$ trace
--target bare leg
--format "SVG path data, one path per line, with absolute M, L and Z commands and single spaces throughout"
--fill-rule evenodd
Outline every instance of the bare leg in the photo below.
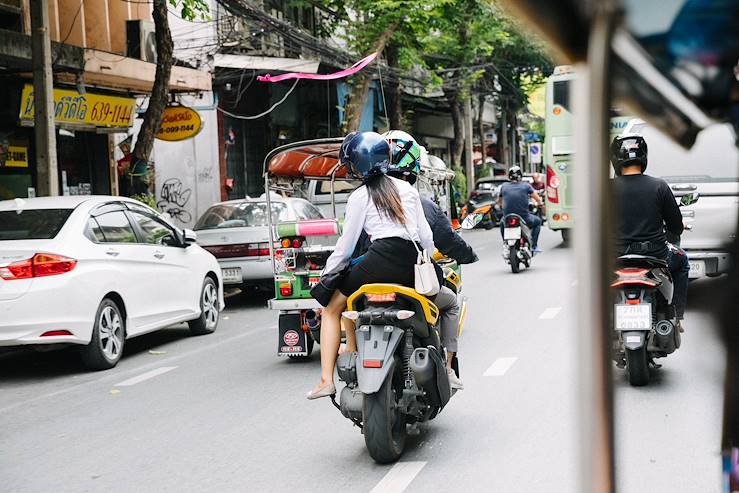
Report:
M 346 334 L 346 344 L 343 352 L 356 352 L 357 348 L 355 328 L 355 322 L 351 320 L 345 318 L 341 318 L 341 323 L 344 330 Z
M 452 368 L 453 359 L 455 354 L 454 352 L 447 351 L 447 360 L 446 365 L 448 370 L 451 370 Z
M 328 385 L 333 383 L 333 375 L 339 347 L 340 343 L 341 329 L 341 313 L 345 310 L 347 297 L 343 295 L 340 291 L 336 290 L 333 295 L 329 304 L 322 312 L 321 327 L 321 380 L 314 390 L 317 391 Z

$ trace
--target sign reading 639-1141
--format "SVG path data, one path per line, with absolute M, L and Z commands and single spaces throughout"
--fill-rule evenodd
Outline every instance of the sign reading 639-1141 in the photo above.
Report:
M 161 125 L 155 136 L 158 139 L 168 141 L 179 141 L 188 139 L 193 137 L 199 133 L 202 127 L 202 121 L 198 112 L 193 109 L 183 106 L 168 106 L 163 112 Z
M 84 94 L 80 93 L 75 90 L 54 88 L 54 119 L 56 123 L 61 123 L 84 126 L 107 127 L 131 127 L 133 123 L 135 100 L 131 98 L 92 93 L 88 91 Z M 20 119 L 33 123 L 34 118 L 35 104 L 34 90 L 32 84 L 26 84 L 23 89 L 21 100 Z

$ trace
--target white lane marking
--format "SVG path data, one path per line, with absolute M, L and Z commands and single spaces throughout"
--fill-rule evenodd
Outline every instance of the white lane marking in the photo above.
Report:
M 134 369 L 121 371 L 92 380 L 84 382 L 55 391 L 35 396 L 31 398 L 11 404 L 0 409 L 1 414 L 16 408 L 25 406 L 31 403 L 65 394 L 85 387 L 94 384 L 105 382 L 114 379 L 120 378 L 121 375 L 135 373 L 145 369 L 154 367 L 165 363 L 169 363 L 207 351 L 243 338 L 250 337 L 257 333 L 276 329 L 276 326 L 269 326 L 255 329 L 244 332 L 232 337 L 225 338 L 211 344 L 205 345 L 183 353 L 165 358 L 152 363 L 146 364 Z
M 483 376 L 503 376 L 512 366 L 516 362 L 518 358 L 516 357 L 502 357 L 495 360 L 491 366 L 484 372 Z
M 173 370 L 177 368 L 177 366 L 171 366 L 167 367 L 161 367 L 131 378 L 119 383 L 113 386 L 116 387 L 132 386 L 150 379 L 168 372 Z
M 560 307 L 548 307 L 539 317 L 539 319 L 553 319 L 558 315 L 562 308 Z
M 370 493 L 402 493 L 408 486 L 428 462 L 422 461 L 409 461 L 407 462 L 397 462 L 376 486 L 372 489 Z

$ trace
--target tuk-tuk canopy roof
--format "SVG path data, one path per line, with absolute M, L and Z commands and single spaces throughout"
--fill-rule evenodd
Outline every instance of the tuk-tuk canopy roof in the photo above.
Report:
M 268 154 L 265 159 L 265 174 L 269 177 L 277 178 L 281 177 L 295 179 L 325 180 L 333 177 L 338 180 L 347 180 L 352 178 L 348 176 L 346 168 L 340 164 L 338 154 L 343 138 L 331 138 L 292 143 L 275 149 Z

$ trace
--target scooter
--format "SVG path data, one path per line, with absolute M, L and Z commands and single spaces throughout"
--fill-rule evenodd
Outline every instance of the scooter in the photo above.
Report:
M 613 318 L 614 335 L 613 340 L 613 357 L 618 367 L 626 369 L 631 386 L 643 386 L 649 383 L 649 365 L 658 366 L 653 359 L 665 357 L 680 347 L 681 338 L 672 301 L 674 287 L 672 278 L 666 261 L 648 256 L 630 254 L 619 257 L 617 261 L 616 279 L 611 284 L 615 295 Z
M 516 214 L 508 214 L 503 219 L 503 259 L 510 265 L 512 273 L 519 273 L 521 264 L 529 269 L 533 256 L 531 235 L 531 231 L 522 217 Z
M 338 377 L 347 384 L 341 391 L 338 404 L 333 396 L 332 401 L 345 417 L 361 428 L 369 454 L 377 463 L 390 463 L 398 460 L 404 451 L 407 434 L 419 434 L 419 424 L 434 419 L 445 407 L 453 394 L 446 371 L 446 356 L 441 346 L 438 322 L 439 310 L 429 299 L 410 288 L 392 284 L 367 284 L 350 296 L 343 317 L 355 321 L 358 352 L 342 353 L 337 360 Z

